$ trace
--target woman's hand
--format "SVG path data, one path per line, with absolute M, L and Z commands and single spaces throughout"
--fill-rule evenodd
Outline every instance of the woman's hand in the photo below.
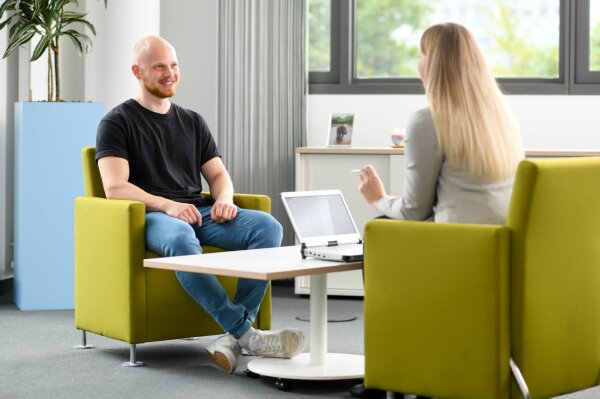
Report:
M 358 189 L 368 203 L 373 207 L 385 194 L 385 189 L 381 180 L 374 168 L 370 165 L 365 165 L 360 171 L 358 175 L 359 181 Z

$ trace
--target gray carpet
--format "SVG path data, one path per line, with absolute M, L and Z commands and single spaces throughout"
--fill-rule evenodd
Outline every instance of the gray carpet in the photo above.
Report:
M 276 389 L 273 380 L 268 378 L 249 379 L 243 372 L 250 357 L 243 357 L 234 376 L 226 375 L 213 365 L 204 348 L 213 338 L 207 337 L 194 341 L 179 340 L 138 345 L 138 358 L 147 364 L 143 368 L 121 368 L 121 363 L 129 360 L 128 346 L 124 343 L 88 333 L 88 343 L 96 345 L 94 350 L 76 350 L 71 347 L 80 343 L 81 334 L 73 328 L 73 311 L 20 311 L 12 302 L 10 294 L 0 295 L 0 398 L 12 399 L 57 398 L 204 398 L 349 398 L 348 390 L 352 381 L 328 382 L 294 382 L 291 392 L 283 392 Z M 349 322 L 329 323 L 328 347 L 331 352 L 363 354 L 363 333 L 362 300 L 354 298 L 329 298 L 329 315 L 357 315 L 357 319 Z M 274 287 L 273 310 L 273 328 L 289 326 L 300 328 L 308 334 L 310 326 L 307 322 L 296 320 L 295 316 L 306 315 L 309 308 L 308 298 L 293 295 L 293 286 L 278 285 Z M 600 398 L 600 387 L 561 397 L 565 399 L 579 399 Z

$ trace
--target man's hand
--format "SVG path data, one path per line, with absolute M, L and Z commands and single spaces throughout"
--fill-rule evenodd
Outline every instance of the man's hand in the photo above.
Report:
M 211 219 L 217 223 L 223 223 L 232 220 L 236 217 L 238 209 L 233 202 L 233 197 L 234 193 L 232 181 L 220 158 L 221 157 L 214 157 L 202 165 L 201 169 L 201 173 L 204 177 L 209 185 L 211 196 L 215 201 L 211 209 Z
M 358 188 L 360 192 L 368 203 L 373 207 L 385 194 L 385 188 L 380 178 L 373 167 L 371 165 L 367 165 L 362 168 L 358 176 L 360 182 Z
M 189 224 L 195 224 L 201 227 L 202 223 L 202 217 L 195 205 L 170 201 L 164 211 L 168 215 L 182 220 Z
M 236 217 L 238 209 L 231 199 L 227 198 L 218 198 L 214 203 L 211 209 L 211 218 L 217 223 L 223 223 L 232 220 Z

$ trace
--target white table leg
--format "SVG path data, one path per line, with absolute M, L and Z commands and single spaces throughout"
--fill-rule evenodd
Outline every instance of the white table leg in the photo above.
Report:
M 286 379 L 309 380 L 332 380 L 355 379 L 364 377 L 364 355 L 327 353 L 327 275 L 323 274 L 311 275 L 310 290 L 310 354 L 303 353 L 291 359 L 265 358 L 258 358 L 248 362 L 248 369 L 254 373 L 265 376 Z
M 310 364 L 321 365 L 325 363 L 327 348 L 327 274 L 310 275 Z

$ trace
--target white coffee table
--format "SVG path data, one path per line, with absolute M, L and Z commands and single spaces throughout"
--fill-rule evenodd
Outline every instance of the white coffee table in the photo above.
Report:
M 259 375 L 289 380 L 331 380 L 358 379 L 364 377 L 364 355 L 328 353 L 327 348 L 327 273 L 361 269 L 362 262 L 341 263 L 314 259 L 302 259 L 299 245 L 275 248 L 235 251 L 144 260 L 144 267 L 164 269 L 266 280 L 279 279 L 310 275 L 310 353 L 303 353 L 292 359 L 260 358 L 254 359 L 248 363 L 248 370 Z M 279 383 L 278 388 L 286 389 L 285 384 Z

